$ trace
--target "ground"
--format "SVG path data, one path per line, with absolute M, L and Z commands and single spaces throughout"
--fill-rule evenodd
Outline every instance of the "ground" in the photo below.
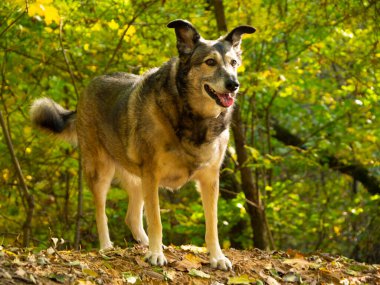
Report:
M 233 263 L 233 271 L 214 270 L 210 268 L 206 251 L 203 247 L 185 246 L 178 247 L 170 246 L 165 249 L 165 254 L 168 260 L 168 265 L 162 268 L 150 266 L 143 258 L 146 248 L 139 246 L 123 249 L 117 249 L 104 252 L 91 251 L 89 252 L 65 250 L 56 250 L 58 240 L 54 240 L 51 247 L 45 250 L 25 249 L 0 246 L 0 284 L 165 284 L 267 284 L 271 285 L 286 284 L 380 284 L 380 265 L 370 265 L 362 263 L 343 257 L 320 253 L 305 255 L 293 250 L 266 252 L 255 249 L 242 251 L 233 249 L 225 250 L 225 253 Z

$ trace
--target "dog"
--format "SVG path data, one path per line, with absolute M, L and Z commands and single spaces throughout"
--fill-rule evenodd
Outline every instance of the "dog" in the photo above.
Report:
M 239 87 L 236 70 L 241 63 L 241 39 L 243 34 L 255 33 L 255 28 L 248 26 L 239 26 L 224 36 L 216 40 L 204 40 L 189 21 L 179 19 L 169 23 L 166 27 L 175 29 L 177 42 L 178 56 L 171 59 L 160 67 L 152 69 L 141 76 L 121 72 L 100 76 L 93 79 L 84 93 L 79 99 L 76 111 L 68 111 L 49 98 L 42 98 L 35 101 L 31 108 L 31 120 L 35 126 L 57 136 L 72 142 L 78 142 L 83 163 L 83 170 L 88 186 L 93 194 L 96 211 L 96 220 L 101 250 L 112 248 L 105 211 L 106 203 L 106 196 L 113 178 L 117 177 L 122 187 L 128 191 L 129 201 L 125 222 L 130 229 L 135 240 L 149 248 L 145 258 L 152 265 L 162 266 L 167 264 L 163 250 L 158 188 L 177 189 L 189 181 L 196 181 L 200 191 L 205 214 L 206 228 L 205 239 L 210 258 L 211 267 L 226 270 L 233 269 L 230 260 L 223 254 L 218 240 L 217 221 L 217 203 L 219 192 L 219 170 L 224 157 L 229 137 L 229 130 L 234 104 Z M 148 235 L 143 228 L 143 211 L 145 207 Z

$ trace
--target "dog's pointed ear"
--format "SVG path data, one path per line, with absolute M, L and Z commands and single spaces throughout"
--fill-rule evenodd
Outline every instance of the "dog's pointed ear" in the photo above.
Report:
M 176 35 L 177 39 L 177 48 L 180 55 L 187 55 L 191 54 L 196 44 L 200 39 L 200 35 L 192 24 L 188 21 L 179 19 L 180 20 L 175 20 L 171 22 L 166 26 L 169 28 L 175 28 Z
M 235 50 L 240 50 L 241 38 L 242 35 L 245 34 L 251 34 L 255 32 L 257 30 L 256 29 L 250 26 L 244 25 L 243 26 L 239 26 L 235 28 L 224 37 L 224 40 L 230 42 Z

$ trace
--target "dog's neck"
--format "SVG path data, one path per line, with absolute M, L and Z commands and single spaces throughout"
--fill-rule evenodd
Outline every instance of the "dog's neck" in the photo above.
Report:
M 185 79 L 186 75 L 186 70 L 180 69 L 180 63 L 178 58 L 174 58 L 161 68 L 170 68 L 170 76 L 164 80 L 164 89 L 169 91 L 171 99 L 164 102 L 158 100 L 157 104 L 161 109 L 164 115 L 172 127 L 176 135 L 180 141 L 184 140 L 195 145 L 200 145 L 210 143 L 216 139 L 222 132 L 228 128 L 231 120 L 232 107 L 225 109 L 220 108 L 220 112 L 211 116 L 204 115 L 192 107 L 188 99 L 187 84 Z M 179 74 L 179 72 L 185 72 L 185 74 Z

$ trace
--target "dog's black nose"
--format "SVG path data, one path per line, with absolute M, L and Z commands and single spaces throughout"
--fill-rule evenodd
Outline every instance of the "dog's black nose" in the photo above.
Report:
M 226 81 L 226 88 L 230 91 L 232 92 L 237 90 L 239 86 L 239 82 L 235 80 L 229 79 L 231 80 Z

